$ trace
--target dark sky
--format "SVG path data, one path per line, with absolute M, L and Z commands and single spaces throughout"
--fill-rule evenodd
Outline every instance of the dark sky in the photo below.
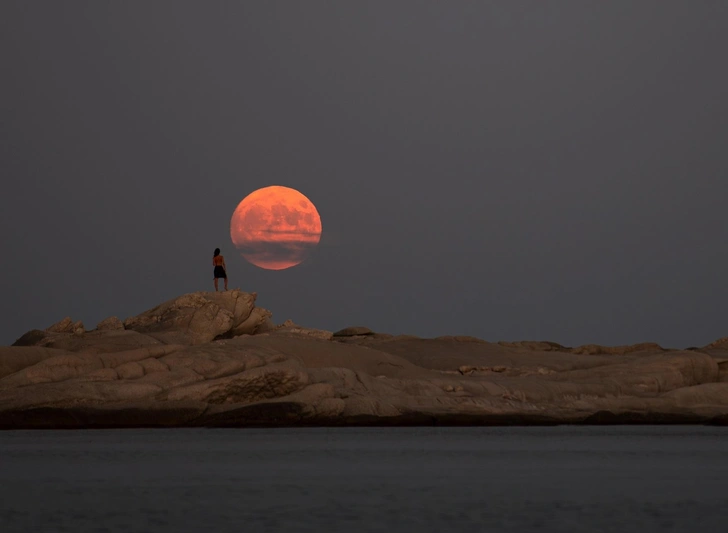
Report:
M 728 334 L 726 194 L 728 190 L 728 1 L 717 1 L 391 2 L 102 2 L 0 1 L 0 145 L 2 270 L 0 343 L 9 344 L 29 328 L 44 328 L 68 314 L 92 327 L 107 315 L 130 316 L 182 293 L 212 288 L 211 252 L 219 245 L 226 257 L 232 286 L 259 293 L 258 304 L 273 311 L 275 320 L 329 329 L 362 324 L 378 331 L 421 335 L 468 334 L 491 340 L 547 339 L 570 345 L 584 343 L 621 344 L 649 340 L 675 347 L 701 345 Z M 297 188 L 315 203 L 323 219 L 323 241 L 307 264 L 282 272 L 263 271 L 246 263 L 231 246 L 228 222 L 238 202 L 254 189 L 274 184 Z

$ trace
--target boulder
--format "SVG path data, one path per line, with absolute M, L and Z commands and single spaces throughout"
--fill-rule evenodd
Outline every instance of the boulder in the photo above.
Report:
M 199 292 L 187 294 L 166 302 L 143 313 L 126 319 L 123 324 L 124 328 L 146 334 L 166 343 L 183 344 L 202 344 L 218 338 L 223 338 L 246 334 L 253 334 L 264 327 L 271 316 L 271 312 L 255 306 L 256 294 L 233 290 L 220 292 Z
M 80 321 L 76 321 L 72 326 L 72 333 L 78 336 L 83 335 L 85 332 L 85 328 L 82 322 Z
M 123 330 L 124 328 L 123 322 L 116 316 L 112 316 L 103 320 L 96 325 L 96 330 L 100 331 L 119 330 Z
M 376 333 L 370 329 L 366 327 L 360 326 L 353 326 L 344 328 L 333 333 L 332 337 L 341 337 L 362 336 L 373 335 Z
M 719 349 L 724 349 L 728 348 L 728 337 L 722 337 L 703 347 L 704 350 Z
M 12 346 L 34 346 L 39 344 L 48 336 L 46 332 L 41 330 L 34 329 L 29 331 L 24 334 L 13 343 Z
M 271 329 L 272 325 L 270 318 L 272 317 L 272 313 L 268 310 L 259 307 L 255 307 L 251 311 L 246 319 L 231 328 L 229 335 L 234 336 L 248 334 L 250 335 L 258 333 L 262 333 Z
M 65 317 L 65 318 L 54 324 L 48 327 L 45 331 L 51 333 L 73 333 L 74 329 L 74 323 L 70 317 Z

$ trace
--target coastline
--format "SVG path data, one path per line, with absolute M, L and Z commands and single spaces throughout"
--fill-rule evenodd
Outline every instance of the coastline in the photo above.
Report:
M 0 429 L 50 429 L 216 427 L 347 427 L 617 425 L 690 424 L 728 425 L 728 340 L 722 339 L 701 348 L 670 350 L 653 343 L 616 347 L 589 345 L 572 348 L 549 342 L 490 342 L 470 337 L 441 337 L 430 339 L 376 333 L 364 327 L 352 327 L 333 333 L 290 323 L 274 325 L 271 312 L 255 306 L 256 294 L 236 290 L 219 293 L 195 293 L 184 295 L 123 321 L 111 316 L 89 331 L 69 317 L 48 328 L 25 333 L 12 347 L 0 347 Z

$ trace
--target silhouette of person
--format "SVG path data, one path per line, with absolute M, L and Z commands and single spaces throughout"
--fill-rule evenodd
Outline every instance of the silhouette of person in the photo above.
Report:
M 214 283 L 215 291 L 218 292 L 218 279 L 223 277 L 224 281 L 224 290 L 227 291 L 228 287 L 228 281 L 226 271 L 226 266 L 224 258 L 220 253 L 220 249 L 216 248 L 214 252 L 213 260 L 214 270 Z

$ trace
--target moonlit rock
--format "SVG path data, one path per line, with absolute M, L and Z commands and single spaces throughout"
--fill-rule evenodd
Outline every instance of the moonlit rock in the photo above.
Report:
M 45 331 L 51 333 L 68 333 L 73 331 L 74 323 L 71 318 L 67 316 L 58 322 L 45 329 Z
M 124 328 L 123 322 L 116 316 L 112 316 L 103 320 L 97 324 L 96 329 L 100 331 L 113 330 L 123 330 Z
M 671 350 L 649 343 L 623 347 L 587 346 L 571 348 L 544 341 L 490 342 L 470 337 L 446 336 L 431 339 L 375 333 L 361 325 L 336 332 L 300 326 L 290 321 L 276 327 L 270 311 L 255 306 L 255 295 L 237 290 L 217 293 L 201 292 L 183 295 L 125 320 L 121 330 L 117 321 L 107 318 L 108 325 L 76 335 L 77 325 L 67 318 L 45 330 L 30 330 L 11 347 L 0 347 L 0 428 L 175 427 L 213 427 L 343 425 L 414 425 L 688 423 L 728 424 L 728 343 L 721 341 L 688 350 Z

